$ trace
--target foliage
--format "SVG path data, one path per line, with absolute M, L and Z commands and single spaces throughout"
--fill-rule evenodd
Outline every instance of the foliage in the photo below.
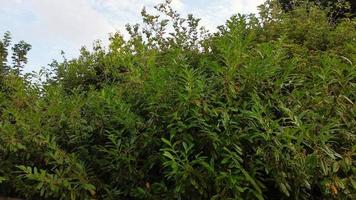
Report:
M 301 6 L 301 5 L 310 3 L 312 4 L 316 4 L 322 7 L 323 8 L 328 10 L 328 14 L 330 17 L 330 21 L 334 22 L 340 19 L 340 18 L 349 17 L 355 17 L 356 15 L 356 2 L 352 0 L 278 0 L 279 3 L 283 9 L 283 10 L 288 11 L 292 10 L 295 7 Z
M 32 199 L 353 199 L 356 189 L 355 145 L 356 119 L 356 44 L 355 19 L 346 18 L 335 24 L 330 22 L 327 11 L 313 5 L 296 7 L 288 12 L 281 12 L 281 7 L 274 1 L 268 1 L 260 7 L 260 15 L 234 15 L 212 35 L 199 25 L 199 20 L 190 15 L 185 18 L 172 9 L 168 1 L 155 7 L 158 15 L 149 13 L 145 8 L 142 12 L 144 25 L 127 25 L 130 36 L 126 41 L 120 33 L 111 34 L 108 49 L 96 42 L 91 50 L 83 47 L 79 58 L 51 63 L 52 71 L 42 73 L 48 78 L 40 84 L 30 82 L 28 76 L 22 76 L 19 69 L 27 62 L 26 54 L 30 46 L 22 42 L 14 46 L 14 66 L 8 66 L 7 59 L 10 37 L 8 33 L 0 43 L 2 77 L 0 99 L 0 194 Z

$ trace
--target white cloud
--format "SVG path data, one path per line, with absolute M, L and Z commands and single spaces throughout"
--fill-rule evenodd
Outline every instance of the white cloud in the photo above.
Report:
M 63 39 L 77 44 L 80 43 L 85 43 L 102 37 L 109 32 L 114 31 L 114 29 L 108 22 L 102 14 L 91 8 L 90 4 L 88 4 L 86 0 L 60 0 L 62 1 L 31 0 L 31 4 L 33 11 L 36 15 L 38 20 L 34 29 L 42 35 L 50 34 L 48 35 L 54 37 L 50 39 Z
M 257 13 L 257 6 L 263 3 L 266 0 L 208 0 L 210 1 L 204 0 L 183 0 L 182 2 L 184 5 L 182 12 L 185 13 L 192 13 L 201 19 L 202 24 L 210 30 L 215 30 L 217 26 L 224 24 L 226 20 L 234 14 L 240 13 L 244 14 Z
M 180 0 L 172 0 L 171 4 L 173 8 L 179 11 L 183 10 L 184 6 L 183 2 Z
M 157 1 L 153 0 L 144 0 L 146 1 L 138 0 L 119 0 L 121 1 L 115 0 L 90 0 L 93 9 L 94 9 L 101 13 L 107 20 L 111 24 L 118 30 L 123 31 L 124 27 L 128 23 L 135 23 L 140 21 L 140 18 L 139 18 L 141 10 L 144 6 L 153 7 Z
M 152 11 L 154 6 L 165 1 L 166 0 L 119 0 L 121 1 L 115 0 L 90 0 L 92 7 L 99 11 L 103 14 L 106 18 L 117 30 L 124 31 L 124 28 L 127 23 L 133 24 L 134 23 L 141 23 L 140 13 L 143 7 L 147 7 L 147 10 Z M 183 9 L 184 5 L 181 0 L 172 0 L 171 4 L 173 8 L 179 11 Z
M 231 0 L 232 8 L 240 13 L 246 14 L 253 13 L 257 13 L 257 7 L 265 2 L 265 0 Z

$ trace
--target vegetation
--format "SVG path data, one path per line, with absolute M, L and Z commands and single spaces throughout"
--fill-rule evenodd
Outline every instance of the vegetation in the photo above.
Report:
M 168 1 L 155 7 L 160 14 L 151 14 L 144 9 L 142 13 L 144 25 L 127 25 L 130 36 L 126 41 L 120 33 L 111 34 L 108 48 L 96 42 L 91 50 L 83 47 L 79 58 L 50 63 L 51 69 L 40 72 L 45 79 L 40 83 L 32 81 L 35 77 L 21 73 L 30 46 L 23 41 L 13 46 L 13 65 L 7 61 L 11 40 L 7 32 L 0 44 L 1 73 L 0 92 L 0 194 L 28 199 L 258 199 L 354 199 L 356 190 L 355 139 L 356 127 L 356 20 L 349 17 L 340 18 L 336 23 L 330 23 L 328 11 L 312 4 L 301 4 L 284 13 L 277 1 L 268 1 L 260 7 L 260 15 L 234 15 L 212 35 L 199 25 L 199 20 L 190 15 L 185 18 L 172 9 Z
M 356 11 L 356 1 L 350 0 L 309 0 L 305 1 L 297 0 L 278 0 L 278 1 L 283 9 L 283 10 L 287 11 L 291 10 L 295 7 L 306 3 L 316 4 L 322 8 L 327 9 L 328 11 L 329 18 L 332 19 L 329 21 L 335 21 L 339 19 L 339 18 L 348 17 L 352 16 L 355 17 Z

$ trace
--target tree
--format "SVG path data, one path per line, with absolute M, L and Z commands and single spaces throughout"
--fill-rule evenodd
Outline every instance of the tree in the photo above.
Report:
M 23 79 L 20 76 L 24 66 L 27 62 L 27 54 L 30 49 L 31 49 L 31 45 L 23 41 L 18 42 L 20 43 L 15 44 L 11 48 L 11 35 L 10 32 L 5 32 L 3 38 L 4 39 L 0 39 L 0 92 L 3 92 L 3 94 L 8 95 L 9 91 L 9 75 L 12 74 L 11 78 L 13 78 L 18 79 L 16 78 Z M 12 62 L 12 66 L 9 62 L 8 58 L 10 50 L 9 51 L 10 46 L 12 51 L 12 57 L 11 55 Z
M 282 7 L 285 11 L 289 11 L 302 4 L 308 3 L 312 3 L 322 7 L 323 8 L 328 8 L 330 9 L 329 14 L 331 21 L 335 22 L 336 21 L 341 18 L 345 17 L 348 13 L 352 15 L 354 18 L 356 15 L 356 1 L 352 0 L 306 0 L 308 1 L 302 0 L 278 0 Z
M 18 76 L 19 76 L 22 71 L 25 64 L 27 64 L 28 60 L 27 59 L 27 54 L 30 49 L 31 49 L 31 45 L 23 41 L 20 41 L 20 42 L 16 44 L 12 47 L 13 53 L 12 57 L 13 63 L 13 64 L 12 68 L 14 73 Z
M 7 61 L 7 57 L 9 52 L 8 51 L 8 47 L 10 46 L 11 42 L 11 36 L 10 32 L 5 32 L 5 33 L 2 40 L 0 40 L 0 77 L 9 71 L 9 67 Z
M 31 45 L 27 43 L 24 41 L 20 41 L 19 43 L 15 44 L 11 47 L 12 53 L 11 60 L 12 58 L 12 65 L 9 65 L 8 61 L 9 49 L 9 48 L 11 44 L 11 35 L 9 31 L 5 32 L 2 40 L 0 40 L 0 76 L 4 76 L 12 71 L 15 75 L 19 76 L 22 71 L 24 66 L 28 61 L 27 57 L 27 53 L 31 50 Z

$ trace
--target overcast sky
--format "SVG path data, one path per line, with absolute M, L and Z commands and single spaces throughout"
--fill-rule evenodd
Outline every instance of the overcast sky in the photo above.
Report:
M 98 39 L 106 41 L 109 33 L 117 31 L 123 32 L 125 24 L 141 22 L 140 16 L 140 12 L 143 7 L 151 8 L 164 0 L 0 0 L 0 35 L 7 31 L 11 31 L 14 42 L 24 40 L 32 45 L 32 49 L 29 54 L 29 62 L 25 70 L 27 72 L 39 70 L 42 66 L 46 66 L 53 59 L 61 60 L 60 50 L 64 50 L 67 58 L 72 58 L 78 56 L 80 47 L 84 45 L 91 47 L 92 42 Z M 173 0 L 172 4 L 174 8 L 184 15 L 190 13 L 202 19 L 202 24 L 209 29 L 213 29 L 217 26 L 222 24 L 232 15 L 238 13 L 256 13 L 258 5 L 262 4 L 265 0 Z

